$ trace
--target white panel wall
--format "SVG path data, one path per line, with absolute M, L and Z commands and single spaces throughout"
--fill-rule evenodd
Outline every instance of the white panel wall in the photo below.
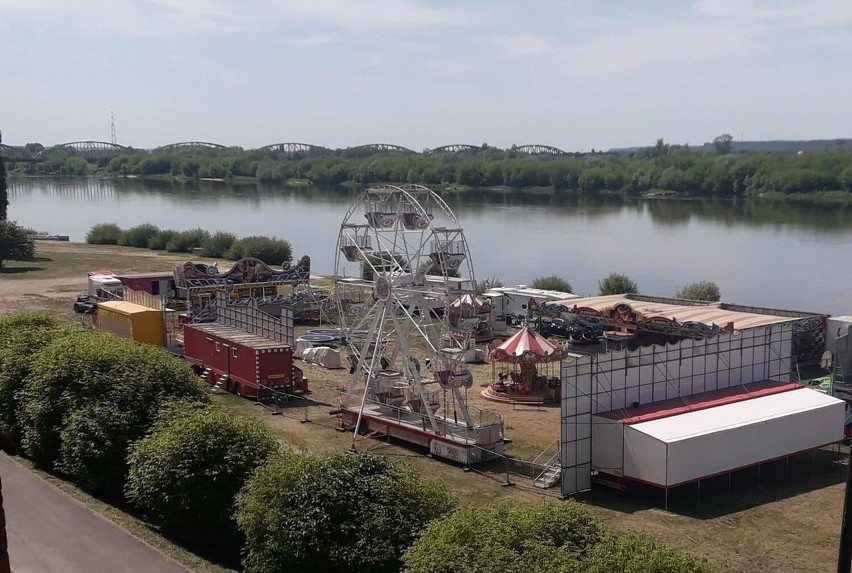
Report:
M 624 424 L 620 421 L 598 416 L 592 416 L 593 433 L 592 446 L 592 469 L 618 476 L 622 475 L 623 471 Z
M 839 440 L 843 437 L 844 403 L 835 403 L 821 408 L 685 439 L 668 443 L 668 453 L 661 462 L 659 458 L 661 451 L 665 452 L 665 444 L 656 441 L 640 431 L 642 425 L 625 427 L 625 475 L 663 486 L 670 486 L 756 464 L 762 461 L 779 458 Z M 661 463 L 666 468 L 661 472 L 656 464 Z M 811 390 L 796 390 L 802 392 Z
M 590 482 L 591 456 L 591 443 L 576 447 L 580 440 L 590 439 L 591 417 L 593 413 L 630 408 L 633 404 L 645 404 L 724 388 L 734 385 L 766 380 L 790 381 L 792 358 L 792 323 L 781 323 L 734 333 L 722 332 L 711 338 L 699 340 L 685 339 L 673 345 L 642 347 L 632 351 L 622 350 L 562 361 L 562 425 L 563 467 L 562 494 L 569 495 L 589 488 Z M 582 457 L 587 450 L 590 457 Z
M 635 431 L 629 426 L 625 426 L 624 441 L 624 476 L 645 481 L 654 484 L 665 484 L 667 476 L 667 444 L 643 433 Z

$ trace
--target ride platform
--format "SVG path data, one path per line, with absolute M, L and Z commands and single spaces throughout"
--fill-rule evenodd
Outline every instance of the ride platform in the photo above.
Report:
M 463 419 L 457 420 L 436 414 L 437 430 L 433 428 L 428 416 L 390 405 L 367 401 L 361 413 L 359 433 L 374 436 L 387 436 L 428 449 L 430 454 L 462 464 L 469 465 L 501 456 L 504 452 L 503 420 L 488 411 L 473 412 L 483 423 L 468 427 Z M 354 429 L 358 422 L 359 408 L 353 407 L 341 406 L 338 415 L 345 426 Z

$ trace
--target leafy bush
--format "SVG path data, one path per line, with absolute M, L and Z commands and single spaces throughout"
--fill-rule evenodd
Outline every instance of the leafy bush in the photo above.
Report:
M 719 287 L 713 281 L 700 281 L 683 287 L 674 294 L 675 298 L 704 301 L 711 301 L 713 302 L 721 300 L 721 295 Z
M 20 445 L 21 434 L 17 416 L 18 404 L 17 392 L 21 389 L 31 370 L 35 353 L 53 340 L 68 332 L 54 318 L 47 315 L 32 313 L 18 313 L 0 317 L 0 438 L 5 438 L 8 449 L 17 450 Z
M 199 549 L 220 548 L 219 557 L 238 562 L 241 539 L 233 519 L 235 497 L 256 467 L 263 464 L 277 448 L 276 441 L 261 423 L 214 407 L 201 407 L 197 404 L 178 402 L 165 406 L 151 432 L 133 448 L 129 457 L 130 471 L 126 490 L 128 498 L 147 513 L 168 532 Z
M 17 393 L 19 403 L 18 418 L 21 428 L 23 449 L 36 463 L 46 468 L 64 471 L 86 489 L 113 496 L 121 495 L 126 473 L 127 447 L 145 434 L 153 422 L 162 402 L 176 398 L 185 398 L 201 402 L 209 400 L 209 395 L 187 364 L 176 360 L 161 349 L 143 345 L 102 332 L 81 331 L 71 333 L 52 342 L 35 355 L 25 386 Z M 88 437 L 74 439 L 71 427 Z M 99 477 L 106 467 L 111 469 L 107 476 Z M 96 421 L 104 422 L 104 427 L 98 427 Z
M 35 248 L 32 236 L 28 235 L 25 229 L 12 221 L 0 220 L 0 268 L 2 270 L 5 260 L 25 260 L 33 258 L 35 254 Z
M 390 253 L 386 251 L 379 253 L 370 253 L 366 255 L 366 259 L 361 263 L 361 278 L 368 280 L 374 280 L 375 271 L 382 273 L 393 272 L 402 269 L 406 272 L 410 271 L 410 266 L 406 258 L 403 254 L 395 253 Z M 425 274 L 441 276 L 444 271 L 438 265 L 432 265 Z
M 499 288 L 504 286 L 503 282 L 496 276 L 491 277 L 478 282 L 476 291 L 478 295 L 480 295 L 493 288 Z
M 261 236 L 251 236 L 235 241 L 225 254 L 225 258 L 232 260 L 238 260 L 247 257 L 255 257 L 268 264 L 273 265 L 279 265 L 292 260 L 292 249 L 290 243 L 286 240 Z
M 399 571 L 401 555 L 429 521 L 447 514 L 456 506 L 456 501 L 442 484 L 421 482 L 419 476 L 407 467 L 394 465 L 389 459 L 366 454 L 318 456 L 281 452 L 256 471 L 237 498 L 237 523 L 245 535 L 244 564 L 247 571 L 298 571 L 306 573 L 379 573 Z
M 645 536 L 630 534 L 621 536 L 611 536 L 605 541 L 592 548 L 584 569 L 588 573 L 610 573 L 616 571 L 622 573 L 710 573 L 710 568 L 705 561 L 689 554 L 666 547 Z
M 148 248 L 152 250 L 165 250 L 169 242 L 177 235 L 177 231 L 171 230 L 162 230 L 149 238 Z
M 166 250 L 170 252 L 191 252 L 193 248 L 200 247 L 211 238 L 210 233 L 203 229 L 199 228 L 195 228 L 187 231 L 178 232 L 166 245 Z
M 111 223 L 101 223 L 91 227 L 86 236 L 86 242 L 90 244 L 95 244 L 118 245 L 122 232 L 121 228 L 117 224 Z
M 221 258 L 232 246 L 236 240 L 235 234 L 219 231 L 208 238 L 202 245 L 206 251 L 207 257 L 217 258 Z
M 624 294 L 631 293 L 639 293 L 638 284 L 623 273 L 612 273 L 599 281 L 599 291 L 600 295 Z
M 133 227 L 122 232 L 119 238 L 119 245 L 141 248 L 148 248 L 151 238 L 160 232 L 158 227 L 149 223 Z
M 55 466 L 61 473 L 72 477 L 83 489 L 119 498 L 126 478 L 127 470 L 126 458 L 128 446 L 140 438 L 140 425 L 145 424 L 139 412 L 129 412 L 115 403 L 95 401 L 81 406 L 70 413 L 64 423 L 59 436 L 60 454 Z
M 463 508 L 448 516 L 430 523 L 420 537 L 404 554 L 405 573 L 479 573 L 575 571 L 574 565 L 585 558 L 589 551 L 609 535 L 607 528 L 579 504 L 570 502 L 559 504 L 543 504 L 534 506 L 502 505 Z
M 555 275 L 538 277 L 532 281 L 531 286 L 532 288 L 557 291 L 569 293 L 573 293 L 573 289 L 569 282 Z

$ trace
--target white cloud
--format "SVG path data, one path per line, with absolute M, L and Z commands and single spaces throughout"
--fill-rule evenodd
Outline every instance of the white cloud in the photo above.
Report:
M 499 51 L 503 56 L 511 58 L 517 58 L 535 56 L 554 51 L 554 47 L 544 38 L 532 35 L 522 34 L 524 35 L 514 35 L 494 36 L 489 39 L 488 43 Z
M 260 0 L 260 6 L 269 14 L 293 20 L 299 20 L 325 24 L 343 28 L 360 29 L 374 29 L 375 33 L 382 34 L 384 28 L 391 30 L 402 28 L 431 27 L 453 27 L 473 25 L 484 20 L 486 15 L 470 9 L 451 7 L 441 7 L 419 0 L 313 0 Z
M 474 67 L 468 63 L 456 60 L 448 59 L 444 59 L 442 60 L 435 60 L 427 61 L 425 64 L 426 69 L 435 73 L 452 76 L 461 75 L 470 72 Z
M 234 9 L 233 5 L 219 0 L 64 0 L 60 2 L 51 2 L 44 0 L 28 0 L 22 3 L 11 0 L 0 0 L 0 16 L 9 21 L 34 22 L 39 24 L 58 23 L 67 28 L 74 25 L 87 31 L 98 30 L 102 32 L 148 37 L 181 36 L 204 33 L 241 31 L 247 29 L 240 10 Z
M 382 66 L 386 61 L 385 57 L 374 53 L 364 54 L 354 55 L 352 58 L 352 62 L 359 66 L 370 68 L 376 68 Z
M 341 40 L 340 36 L 335 34 L 324 34 L 320 35 L 316 35 L 290 38 L 284 41 L 288 45 L 308 47 L 331 44 L 338 42 Z
M 692 8 L 696 14 L 719 18 L 730 18 L 747 25 L 767 25 L 774 28 L 789 29 L 833 27 L 842 27 L 852 25 L 852 3 L 847 0 L 809 0 L 805 1 L 795 0 L 698 0 Z
M 765 55 L 769 50 L 760 40 L 737 28 L 698 24 L 676 26 L 641 26 L 597 38 L 585 43 L 567 47 L 561 54 L 567 68 L 593 75 L 604 75 L 624 73 L 635 73 L 648 70 L 669 67 L 674 64 L 685 64 L 703 61 L 749 58 Z

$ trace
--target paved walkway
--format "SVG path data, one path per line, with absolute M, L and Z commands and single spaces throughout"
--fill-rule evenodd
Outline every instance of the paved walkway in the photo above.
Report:
M 101 517 L 4 454 L 0 452 L 0 469 L 12 571 L 18 573 L 187 573 L 187 569 L 148 546 L 111 522 Z

